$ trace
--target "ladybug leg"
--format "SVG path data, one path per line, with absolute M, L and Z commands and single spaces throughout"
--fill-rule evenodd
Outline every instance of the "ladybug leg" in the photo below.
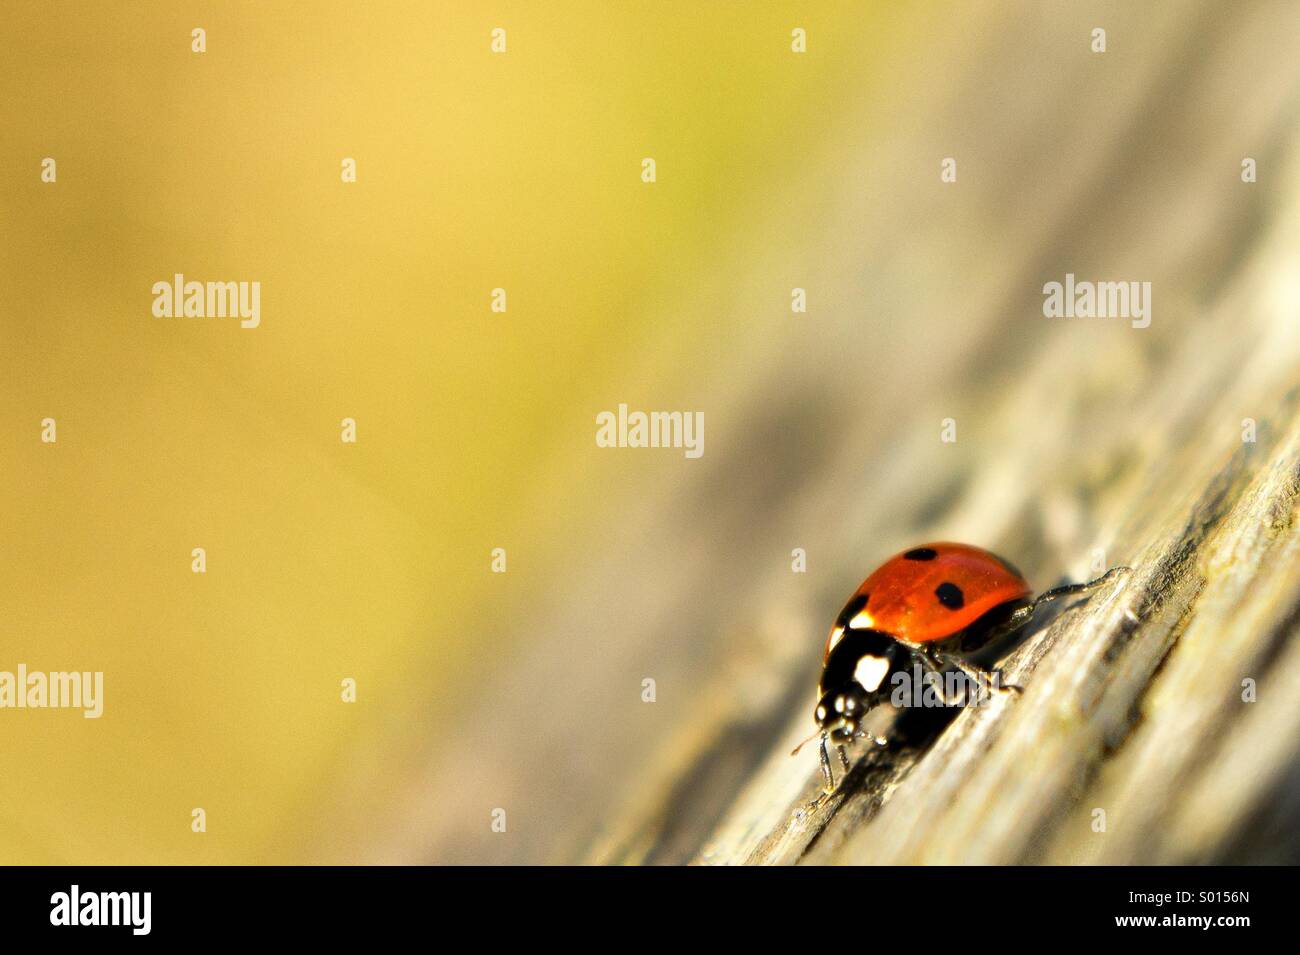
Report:
M 1129 572 L 1131 568 L 1124 566 L 1118 566 L 1108 570 L 1105 574 L 1093 580 L 1081 583 L 1064 585 L 1047 590 L 1032 600 L 1016 608 L 1003 620 L 993 625 L 979 635 L 978 647 L 990 646 L 1021 629 L 1029 623 L 1037 609 L 1044 604 L 1050 603 L 1061 598 L 1086 593 L 1102 585 L 1118 574 Z
M 944 662 L 950 664 L 977 685 L 983 686 L 985 689 L 1004 694 L 1009 693 L 1021 694 L 1023 690 L 1020 686 L 1011 684 L 1002 684 L 1000 678 L 996 679 L 993 672 L 960 657 L 949 655 L 940 655 Z
M 802 813 L 815 813 L 820 810 L 833 793 L 835 788 L 827 746 L 827 733 L 822 733 L 819 745 L 820 765 L 824 780 L 823 791 L 817 798 L 809 803 L 803 808 Z
M 1039 606 L 1068 596 L 1072 596 L 1088 592 L 1102 585 L 1118 574 L 1129 572 L 1131 568 L 1124 566 L 1117 566 L 1106 571 L 1102 576 L 1087 582 L 1063 585 L 1048 590 L 1039 595 L 1030 603 L 1014 611 L 1005 623 L 998 628 L 998 636 L 1014 631 L 1027 624 Z
M 819 748 L 821 770 L 825 781 L 824 792 L 827 795 L 833 793 L 835 787 L 833 775 L 827 747 L 827 737 L 824 732 L 821 737 Z
M 1132 568 L 1125 566 L 1116 566 L 1108 570 L 1098 578 L 1083 583 L 1069 584 L 1053 588 L 1037 596 L 1027 609 L 1028 613 L 1025 619 L 1041 604 L 1050 602 L 1060 598 L 1088 592 L 1102 585 L 1118 574 L 1129 572 Z
M 820 808 L 825 799 L 833 794 L 835 790 L 834 779 L 828 750 L 826 734 L 823 734 L 819 748 L 821 768 L 825 782 L 822 795 L 807 807 L 808 811 L 814 811 Z M 851 766 L 846 747 L 842 744 L 837 744 L 836 749 L 845 777 L 850 772 Z M 883 746 L 889 745 L 883 737 L 874 737 L 864 731 L 855 734 L 855 738 L 869 738 L 878 745 Z
M 962 673 L 974 686 L 983 690 L 1001 693 L 1021 693 L 1023 688 L 1010 684 L 1003 684 L 995 677 L 993 672 L 953 653 L 942 652 L 936 649 L 927 648 L 921 656 L 927 663 L 941 674 L 946 667 L 950 666 Z
M 949 662 L 957 659 L 941 652 L 933 647 L 928 646 L 914 652 L 913 657 L 928 673 L 934 674 L 939 687 L 939 695 L 946 706 L 961 705 L 962 701 L 960 694 L 954 696 L 949 694 L 949 683 L 945 676 L 945 669 Z M 957 666 L 957 662 L 953 662 L 952 666 Z

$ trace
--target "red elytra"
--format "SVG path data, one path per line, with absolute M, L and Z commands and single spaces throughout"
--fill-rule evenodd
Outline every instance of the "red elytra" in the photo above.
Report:
M 841 616 L 827 641 L 826 656 L 838 638 L 840 628 L 848 624 L 853 629 L 868 628 L 888 634 L 903 643 L 920 644 L 941 640 L 960 632 L 997 606 L 1031 597 L 1032 591 L 1026 580 L 1013 566 L 989 551 L 961 543 L 939 542 L 909 549 L 889 559 L 863 581 L 846 605 L 846 611 L 865 595 L 867 603 L 853 613 L 854 624 Z

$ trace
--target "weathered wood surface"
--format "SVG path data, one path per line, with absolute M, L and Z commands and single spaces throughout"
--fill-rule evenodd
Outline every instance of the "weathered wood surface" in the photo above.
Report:
M 710 863 L 852 862 L 859 863 L 1296 861 L 1300 845 L 1294 826 L 1300 734 L 1300 642 L 1294 641 L 1300 612 L 1300 537 L 1295 524 L 1300 496 L 1300 419 L 1295 391 L 1277 398 L 1256 442 L 1230 450 L 1219 440 L 1174 456 L 1157 441 L 1144 452 L 1130 448 L 1126 497 L 1144 503 L 1131 517 L 1120 520 L 1109 552 L 1135 565 L 1129 578 L 1065 612 L 1006 661 L 1007 675 L 1027 688 L 1024 695 L 963 713 L 928 751 L 862 755 L 847 784 L 819 811 L 800 810 L 817 793 L 819 779 L 810 750 L 794 770 L 787 751 L 810 727 L 802 708 L 758 758 L 743 788 L 692 848 L 673 831 L 674 814 L 694 814 L 678 802 L 708 794 L 682 791 L 679 780 L 704 772 L 698 766 L 755 729 L 754 714 L 738 696 L 704 731 L 692 728 L 666 784 L 650 788 L 591 856 L 592 861 L 692 860 Z M 1242 397 L 1233 389 L 1204 393 L 1201 420 L 1220 420 Z M 1257 682 L 1258 702 L 1242 701 L 1246 678 Z M 1094 831 L 1093 810 L 1106 810 L 1106 832 Z M 1238 378 L 1250 391 L 1250 366 Z
M 709 451 L 687 477 L 662 472 L 607 504 L 609 530 L 594 549 L 556 547 L 570 584 L 492 609 L 492 619 L 527 628 L 528 639 L 486 673 L 470 673 L 460 732 L 431 741 L 380 809 L 335 814 L 343 828 L 365 832 L 371 861 L 665 863 L 1166 862 L 1300 860 L 1300 641 L 1300 541 L 1295 524 L 1300 475 L 1300 91 L 1294 57 L 1300 7 L 1267 4 L 1117 4 L 1100 9 L 974 5 L 934 14 L 921 47 L 875 49 L 863 72 L 889 94 L 839 102 L 801 179 L 773 184 L 770 219 L 749 224 L 745 241 L 717 253 L 717 288 L 662 307 L 743 310 L 752 333 L 722 344 L 708 384 Z M 881 756 L 861 752 L 846 785 L 817 813 L 801 811 L 821 787 L 815 752 L 787 753 L 809 731 L 822 641 L 844 598 L 885 555 L 936 538 L 968 541 L 1008 555 L 1039 588 L 1088 575 L 1096 552 L 1135 571 L 1036 631 L 1004 664 L 1025 694 L 961 716 L 928 748 Z M 1154 283 L 1152 326 L 1043 317 L 1041 287 L 1067 274 Z M 780 308 L 793 274 L 816 293 L 806 319 Z M 512 808 L 509 837 L 492 836 L 483 821 L 489 806 Z M 1103 15 L 1113 52 L 1093 58 L 1084 38 Z M 938 158 L 959 157 L 959 183 L 939 184 Z M 1240 181 L 1242 157 L 1259 160 L 1260 182 Z M 790 573 L 793 547 L 808 549 L 808 574 Z M 658 680 L 658 703 L 639 701 L 642 677 Z M 943 418 L 958 421 L 958 442 L 939 441 Z M 1242 680 L 1257 681 L 1258 702 L 1242 702 Z M 1093 809 L 1106 810 L 1106 833 L 1093 832 Z M 1257 441 L 1242 441 L 1245 418 L 1257 422 Z
M 1026 693 L 962 715 L 929 749 L 885 755 L 857 750 L 854 773 L 821 810 L 803 811 L 821 785 L 811 745 L 792 761 L 787 752 L 810 730 L 816 653 L 771 655 L 723 675 L 699 717 L 669 746 L 658 774 L 641 775 L 636 792 L 585 857 L 589 862 L 810 863 L 1130 863 L 1300 861 L 1300 641 L 1295 640 L 1300 612 L 1300 414 L 1295 385 L 1300 379 L 1300 223 L 1293 133 L 1274 152 L 1279 185 L 1255 209 L 1243 235 L 1215 182 L 1235 176 L 1233 150 L 1193 149 L 1197 123 L 1183 115 L 1146 126 L 1159 145 L 1128 143 L 1142 158 L 1102 159 L 1081 195 L 1108 198 L 1091 213 L 1044 236 L 1043 262 L 1088 260 L 1103 242 L 1123 261 L 1139 261 L 1155 277 L 1159 328 L 1118 333 L 1105 342 L 1062 335 L 1029 348 L 1007 323 L 993 322 L 995 346 L 1023 372 L 978 383 L 970 365 L 959 420 L 976 422 L 983 447 L 960 480 L 939 490 L 938 515 L 892 512 L 900 488 L 954 468 L 931 436 L 942 402 L 914 409 L 907 452 L 848 492 L 865 539 L 900 545 L 950 537 L 993 543 L 1011 554 L 1030 553 L 1035 570 L 1087 575 L 1082 558 L 1094 546 L 1136 570 L 1120 583 L 1065 611 L 1004 662 Z M 1214 137 L 1241 142 L 1280 137 L 1275 99 L 1267 111 L 1245 110 Z M 1142 77 L 1146 95 L 1180 83 L 1179 104 L 1215 91 L 1168 62 Z M 819 617 L 789 616 L 763 627 L 774 649 L 787 625 L 816 641 L 835 610 L 827 603 Z M 1158 157 L 1176 183 L 1156 197 L 1136 187 L 1134 164 Z M 1219 63 L 1243 54 L 1241 44 L 1261 43 L 1256 24 L 1235 23 Z M 1121 228 L 1105 208 L 1146 209 L 1146 226 Z M 1171 234 L 1202 214 L 1221 226 L 1189 237 Z M 1195 34 L 1174 64 L 1213 55 Z M 1258 441 L 1242 441 L 1243 418 L 1257 419 Z M 867 562 L 845 563 L 844 583 L 868 571 Z M 1242 701 L 1247 678 L 1257 684 L 1258 702 Z M 1294 118 L 1294 84 L 1281 108 Z M 1097 809 L 1105 810 L 1106 830 L 1094 831 Z
M 1256 442 L 1229 451 L 1224 441 L 1196 444 L 1178 456 L 1156 441 L 1144 453 L 1130 447 L 1126 497 L 1144 505 L 1119 523 L 1110 552 L 1136 566 L 1129 578 L 1063 613 L 1007 661 L 1008 676 L 1027 687 L 1024 695 L 962 714 L 926 753 L 864 754 L 847 785 L 818 812 L 799 811 L 816 794 L 819 780 L 810 748 L 795 769 L 786 753 L 810 727 L 804 706 L 757 759 L 745 786 L 691 850 L 673 830 L 673 814 L 693 812 L 676 801 L 703 797 L 680 786 L 755 728 L 754 714 L 738 692 L 707 726 L 688 730 L 679 763 L 593 854 L 592 861 L 814 862 L 1166 862 L 1295 860 L 1300 847 L 1295 830 L 1296 762 L 1300 752 L 1300 656 L 1300 538 L 1296 525 L 1300 478 L 1300 419 L 1295 391 L 1277 398 Z M 1234 389 L 1204 392 L 1200 420 L 1226 420 L 1242 398 Z M 1245 678 L 1257 683 L 1258 702 L 1242 702 Z M 1107 831 L 1094 832 L 1092 812 L 1106 810 Z M 1238 378 L 1249 392 L 1254 380 L 1249 363 Z

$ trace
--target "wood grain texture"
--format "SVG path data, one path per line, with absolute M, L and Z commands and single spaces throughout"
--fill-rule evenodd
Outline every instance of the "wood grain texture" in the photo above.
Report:
M 1295 528 L 1300 490 L 1300 419 L 1294 390 L 1280 397 L 1260 440 L 1200 469 L 1158 457 L 1146 464 L 1159 474 L 1140 483 L 1139 499 L 1164 503 L 1121 535 L 1117 550 L 1132 549 L 1135 571 L 1120 584 L 1064 612 L 1005 663 L 1009 676 L 1026 687 L 1025 695 L 964 713 L 925 751 L 862 755 L 846 783 L 821 810 L 801 810 L 817 793 L 818 777 L 809 753 L 797 769 L 785 753 L 810 723 L 803 712 L 755 762 L 748 781 L 693 852 L 671 851 L 657 837 L 675 812 L 673 787 L 652 792 L 624 832 L 596 849 L 590 861 L 696 861 L 714 863 L 922 863 L 1295 861 L 1300 848 L 1296 833 L 1266 815 L 1291 800 L 1300 745 L 1300 647 L 1294 639 L 1300 614 L 1300 536 Z M 676 770 L 677 778 L 689 778 L 745 727 L 724 723 L 707 742 L 696 729 Z M 1256 681 L 1257 702 L 1243 702 L 1245 679 Z M 1106 810 L 1106 832 L 1092 828 L 1094 809 Z
M 952 536 L 954 526 L 1042 570 L 1053 566 L 1053 542 L 1082 550 L 1101 546 L 1109 562 L 1134 566 L 1128 578 L 1061 612 L 1003 663 L 1025 694 L 961 714 L 931 745 L 889 753 L 856 751 L 853 772 L 824 806 L 808 811 L 820 783 L 811 746 L 793 761 L 788 750 L 811 730 L 817 654 L 780 655 L 727 671 L 703 712 L 674 742 L 583 858 L 596 863 L 694 862 L 707 864 L 1168 863 L 1300 861 L 1300 640 L 1300 535 L 1296 528 L 1300 488 L 1300 255 L 1295 139 L 1262 114 L 1244 121 L 1258 137 L 1278 137 L 1279 186 L 1244 235 L 1206 230 L 1185 248 L 1152 246 L 1141 254 L 1160 288 L 1180 290 L 1156 308 L 1175 327 L 1118 333 L 1102 344 L 1064 334 L 1033 349 L 1008 342 L 1024 374 L 989 387 L 970 379 L 962 419 L 979 421 L 979 441 L 1001 441 L 1005 450 L 944 487 L 932 513 L 891 515 L 886 504 L 904 483 L 954 469 L 929 432 L 939 414 L 925 406 L 898 472 L 868 477 L 847 495 L 873 538 L 904 545 Z M 1172 119 L 1152 132 L 1179 156 L 1179 191 L 1217 193 L 1211 181 L 1232 171 L 1185 152 L 1191 121 Z M 1049 239 L 1050 261 L 1069 262 L 1097 243 L 1134 241 L 1093 217 L 1081 231 Z M 1258 20 L 1233 23 L 1223 59 L 1262 39 L 1269 17 L 1257 7 Z M 1196 83 L 1173 54 L 1164 68 L 1146 77 L 1148 92 L 1167 83 Z M 772 628 L 796 627 L 816 645 L 834 611 L 817 618 L 783 619 Z M 1089 571 L 1077 557 L 1064 565 L 1076 580 Z M 1109 171 L 1106 188 L 1123 194 L 1125 178 Z M 1243 441 L 1245 418 L 1256 421 L 1257 440 Z M 1256 702 L 1242 700 L 1245 680 L 1256 686 Z M 1095 810 L 1105 810 L 1105 832 L 1094 830 Z M 1190 283 L 1185 273 L 1192 262 L 1204 270 Z M 1139 208 L 1155 200 L 1135 194 L 1127 198 Z

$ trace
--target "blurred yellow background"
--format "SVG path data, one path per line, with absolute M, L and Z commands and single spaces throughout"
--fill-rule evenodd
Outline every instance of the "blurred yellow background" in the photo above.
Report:
M 2 273 L 3 549 L 0 553 L 0 668 L 104 670 L 106 715 L 97 721 L 59 710 L 0 712 L 0 862 L 294 862 L 329 850 L 331 834 L 314 813 L 341 786 L 382 787 L 385 767 L 359 767 L 344 754 L 412 719 L 411 739 L 437 738 L 439 717 L 478 689 L 468 675 L 530 634 L 485 620 L 509 580 L 513 607 L 544 593 L 553 562 L 602 535 L 603 499 L 646 471 L 689 466 L 678 456 L 605 458 L 593 472 L 594 413 L 616 406 L 708 409 L 709 369 L 735 336 L 754 333 L 753 317 L 712 306 L 719 245 L 736 242 L 755 215 L 792 215 L 792 246 L 801 228 L 798 209 L 757 208 L 766 187 L 806 161 L 842 97 L 872 78 L 868 51 L 897 25 L 854 4 L 215 3 L 8 3 L 0 33 Z M 244 331 L 231 321 L 152 318 L 150 286 L 179 272 L 189 279 L 262 282 L 262 327 Z M 789 53 L 793 26 L 815 37 L 806 58 Z M 505 546 L 510 572 L 494 580 L 488 555 Z M 342 678 L 358 680 L 358 705 L 340 703 Z M 508 290 L 508 313 L 488 311 L 493 287 Z M 40 419 L 57 419 L 57 444 L 40 443 Z M 491 54 L 490 30 L 506 27 L 508 53 Z M 191 808 L 206 808 L 208 833 L 190 833 Z M 341 418 L 358 420 L 357 444 L 340 442 Z M 207 548 L 207 574 L 191 573 L 191 548 Z M 358 182 L 340 182 L 341 158 L 356 157 Z M 658 183 L 640 182 L 644 156 L 658 161 Z M 42 158 L 57 160 L 57 183 L 40 181 Z M 207 52 L 191 52 L 192 28 L 206 29 Z M 769 321 L 781 322 L 789 291 L 778 292 Z

